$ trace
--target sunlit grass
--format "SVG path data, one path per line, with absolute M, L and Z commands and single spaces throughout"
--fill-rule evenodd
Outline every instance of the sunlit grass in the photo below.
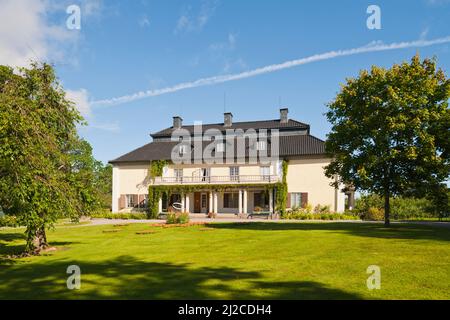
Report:
M 35 257 L 16 259 L 7 256 L 21 251 L 24 245 L 23 229 L 0 230 L 0 299 L 33 298 L 71 299 L 84 298 L 201 299 L 205 298 L 248 299 L 450 299 L 450 229 L 421 225 L 395 225 L 388 230 L 379 224 L 345 223 L 254 223 L 249 224 L 214 224 L 206 226 L 163 228 L 146 224 L 91 226 L 58 226 L 48 233 L 48 239 L 57 250 Z M 66 268 L 72 264 L 79 265 L 82 273 L 80 290 L 68 290 L 66 286 Z M 366 270 L 369 265 L 378 265 L 381 269 L 381 289 L 371 291 L 366 288 Z

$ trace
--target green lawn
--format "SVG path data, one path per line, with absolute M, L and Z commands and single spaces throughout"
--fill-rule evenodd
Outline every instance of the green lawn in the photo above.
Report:
M 263 299 L 267 298 L 280 299 L 450 299 L 450 228 L 417 225 L 396 225 L 387 230 L 380 224 L 342 223 L 252 223 L 248 224 L 218 224 L 173 228 L 152 227 L 146 224 L 136 224 L 125 226 L 60 226 L 48 233 L 49 242 L 59 249 L 34 258 L 10 259 L 7 255 L 19 252 L 24 244 L 23 229 L 0 229 L 0 299 L 29 299 L 130 298 L 153 299 Z M 82 271 L 81 290 L 67 290 L 66 285 L 66 267 L 72 264 L 79 265 Z M 369 291 L 366 286 L 366 270 L 369 265 L 378 265 L 381 269 L 381 289 Z M 154 233 L 136 234 L 152 229 Z

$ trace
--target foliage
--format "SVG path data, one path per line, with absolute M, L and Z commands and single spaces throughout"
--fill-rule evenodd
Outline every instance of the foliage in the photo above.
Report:
M 367 211 L 362 217 L 363 220 L 376 221 L 382 221 L 384 218 L 384 210 L 380 208 L 376 207 L 369 207 Z
M 283 160 L 282 163 L 282 182 L 277 184 L 275 203 L 275 207 L 276 211 L 280 212 L 280 216 L 283 217 L 283 216 L 286 212 L 287 201 L 288 191 L 287 179 L 288 167 L 288 160 Z
M 166 165 L 167 167 L 168 161 L 166 160 L 153 160 L 150 165 L 150 171 L 149 169 L 150 175 L 153 178 L 162 176 L 163 170 Z
M 189 222 L 189 214 L 185 212 L 179 212 L 177 213 L 173 212 L 167 214 L 166 223 L 169 224 L 185 224 Z
M 0 205 L 5 213 L 16 215 L 19 223 L 26 226 L 27 252 L 36 253 L 47 246 L 47 242 L 45 230 L 53 225 L 58 218 L 65 217 L 75 219 L 84 212 L 92 210 L 96 203 L 95 195 L 91 194 L 93 177 L 91 172 L 93 161 L 90 146 L 77 135 L 77 125 L 85 123 L 72 102 L 68 101 L 62 88 L 57 80 L 52 67 L 46 64 L 33 63 L 30 69 L 20 68 L 15 71 L 10 67 L 0 66 Z
M 283 219 L 292 220 L 292 219 L 297 220 L 356 220 L 360 219 L 357 216 L 337 213 L 307 213 L 303 211 L 299 210 L 301 211 L 296 211 L 286 212 L 286 214 L 282 217 Z
M 450 216 L 450 188 L 445 184 L 436 184 L 430 188 L 427 194 L 427 198 L 432 201 L 428 208 L 434 216 L 436 216 L 441 220 L 445 218 Z
M 16 217 L 11 215 L 7 215 L 3 216 L 0 216 L 0 227 L 18 227 L 19 225 L 19 224 Z
M 317 204 L 314 208 L 314 213 L 328 213 L 332 210 L 331 209 L 330 205 L 323 205 L 323 206 L 319 204 Z
M 432 202 L 424 198 L 402 197 L 394 197 L 391 201 L 391 210 L 394 219 L 398 220 L 417 219 L 430 218 L 437 215 L 433 214 L 432 207 Z M 383 198 L 374 194 L 363 195 L 356 200 L 354 211 L 362 218 L 364 219 L 370 208 L 376 208 L 380 210 L 384 208 Z
M 435 60 L 427 59 L 420 61 L 419 56 L 414 56 L 410 63 L 395 65 L 389 70 L 374 66 L 370 71 L 362 70 L 357 79 L 349 79 L 330 106 L 326 116 L 333 126 L 326 142 L 326 150 L 333 159 L 326 169 L 326 175 L 331 178 L 339 177 L 335 185 L 342 183 L 355 186 L 359 190 L 365 190 L 384 197 L 385 224 L 389 226 L 390 208 L 390 197 L 404 194 L 411 189 L 426 189 L 431 185 L 444 181 L 448 178 L 450 171 L 450 112 L 448 105 L 450 94 L 450 81 L 442 70 L 437 68 Z
M 95 161 L 94 166 L 94 185 L 96 192 L 98 200 L 99 207 L 105 209 L 111 209 L 112 193 L 112 166 L 109 164 L 105 165 L 100 161 Z
M 148 219 L 148 215 L 145 213 L 139 212 L 121 213 L 101 212 L 98 212 L 91 214 L 92 219 L 93 218 L 114 219 L 135 220 L 144 220 Z

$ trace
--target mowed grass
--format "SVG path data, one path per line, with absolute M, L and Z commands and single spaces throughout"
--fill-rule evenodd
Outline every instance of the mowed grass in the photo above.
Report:
M 246 299 L 450 299 L 450 228 L 398 223 L 387 230 L 381 224 L 359 223 L 251 223 L 239 224 L 223 223 L 199 226 L 164 228 L 141 224 L 122 226 L 61 226 L 48 233 L 49 242 L 59 250 L 34 257 L 14 259 L 7 256 L 21 250 L 24 244 L 23 229 L 0 229 L 0 299 Z M 79 265 L 81 273 L 81 290 L 68 290 L 66 284 L 67 277 L 66 270 L 69 265 Z M 367 268 L 370 264 L 381 267 L 381 290 L 367 290 Z

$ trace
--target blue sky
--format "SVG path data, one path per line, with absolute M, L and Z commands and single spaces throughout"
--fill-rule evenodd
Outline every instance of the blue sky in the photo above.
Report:
M 450 0 L 384 1 L 263 1 L 249 0 L 153 1 L 75 0 L 58 2 L 33 0 L 22 7 L 8 0 L 0 0 L 4 15 L 9 14 L 11 24 L 18 23 L 17 13 L 36 19 L 34 26 L 16 25 L 15 32 L 25 35 L 14 41 L 0 34 L 0 49 L 11 54 L 0 54 L 0 63 L 15 63 L 20 53 L 23 59 L 35 56 L 55 64 L 57 73 L 65 89 L 69 90 L 88 120 L 89 126 L 80 129 L 80 134 L 92 144 L 96 158 L 106 162 L 149 142 L 149 134 L 171 125 L 173 115 L 181 115 L 185 124 L 200 120 L 205 123 L 223 121 L 224 94 L 226 94 L 226 110 L 234 113 L 234 121 L 278 118 L 279 100 L 282 106 L 289 108 L 291 118 L 311 124 L 311 133 L 324 139 L 330 127 L 325 118 L 326 103 L 331 101 L 347 77 L 351 77 L 374 64 L 387 67 L 409 59 L 417 52 L 423 57 L 437 56 L 440 67 L 448 72 L 450 65 L 450 43 L 358 54 L 333 58 L 262 74 L 238 80 L 192 88 L 117 104 L 97 104 L 92 102 L 133 94 L 142 91 L 169 87 L 203 78 L 240 73 L 262 67 L 336 50 L 358 48 L 374 42 L 387 44 L 450 37 Z M 68 14 L 64 11 L 70 3 L 81 6 L 81 30 L 67 30 L 65 25 Z M 381 30 L 369 30 L 366 25 L 366 9 L 371 3 L 381 7 Z M 25 49 L 16 53 L 13 48 L 21 47 Z M 33 49 L 25 54 L 26 48 Z

